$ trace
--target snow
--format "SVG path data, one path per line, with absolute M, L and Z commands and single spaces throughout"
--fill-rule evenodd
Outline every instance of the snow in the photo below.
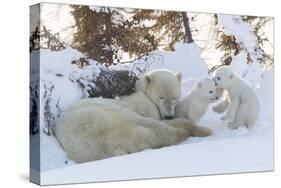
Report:
M 253 34 L 252 27 L 247 23 L 243 22 L 241 16 L 235 16 L 231 15 L 219 14 L 218 16 L 218 20 L 219 24 L 224 26 L 224 28 L 223 28 L 226 34 L 235 35 L 236 38 L 238 42 L 243 43 L 244 46 L 248 49 L 254 49 L 257 45 L 257 39 L 255 35 Z
M 68 108 L 74 101 L 87 96 L 85 92 L 80 88 L 75 80 L 78 79 L 86 85 L 94 86 L 92 82 L 99 74 L 100 69 L 104 67 L 91 60 L 89 61 L 90 65 L 84 67 L 83 69 L 74 64 L 71 64 L 72 61 L 85 57 L 79 52 L 69 47 L 65 49 L 60 51 L 52 51 L 48 49 L 40 49 L 40 51 L 34 51 L 31 55 L 31 74 L 33 74 L 31 82 L 35 84 L 39 76 L 37 71 L 38 69 L 38 56 L 40 52 L 40 126 L 40 144 L 41 158 L 40 162 L 42 171 L 63 167 L 75 163 L 67 159 L 66 155 L 54 136 L 48 136 L 42 131 L 46 129 L 45 125 L 44 114 L 46 104 L 46 100 L 51 99 L 50 104 L 50 109 L 54 116 L 51 120 L 52 126 L 55 126 L 56 121 L 59 116 L 60 112 Z M 49 90 L 53 87 L 52 91 Z
M 255 73 L 257 67 L 239 61 L 235 61 L 232 66 L 240 75 L 246 71 L 251 72 L 256 76 L 255 82 L 260 82 L 257 90 L 263 106 L 263 111 L 262 116 L 255 129 L 249 130 L 245 128 L 241 128 L 237 130 L 229 130 L 224 122 L 219 120 L 220 116 L 209 109 L 207 113 L 199 123 L 199 125 L 212 128 L 214 132 L 212 136 L 205 138 L 190 138 L 178 145 L 152 150 L 151 149 L 128 155 L 114 157 L 107 159 L 80 164 L 70 161 L 53 136 L 48 136 L 41 132 L 41 184 L 58 184 L 97 181 L 136 179 L 178 176 L 187 176 L 230 173 L 261 171 L 269 171 L 273 169 L 273 101 L 272 97 L 273 89 L 273 71 L 267 71 Z M 207 66 L 203 59 L 200 57 L 201 49 L 194 44 L 177 44 L 175 52 L 166 52 L 156 51 L 157 54 L 162 56 L 164 61 L 161 63 L 152 64 L 146 71 L 159 68 L 167 68 L 177 72 L 182 72 L 184 76 L 183 83 L 183 95 L 186 95 L 195 81 L 200 78 L 207 75 Z M 69 104 L 83 96 L 75 86 L 67 85 L 67 77 L 64 78 L 52 76 L 56 73 L 67 75 L 74 72 L 78 74 L 80 70 L 75 65 L 63 64 L 72 60 L 80 57 L 77 51 L 70 49 L 65 49 L 64 51 L 58 52 L 51 52 L 47 50 L 41 50 L 42 72 L 41 79 L 55 82 L 57 90 L 55 96 L 60 96 L 61 100 L 68 95 L 69 99 L 61 103 Z M 118 65 L 115 69 L 121 69 L 125 67 L 128 69 L 133 68 L 132 65 Z M 45 61 L 49 61 L 50 65 L 45 66 Z M 246 77 L 250 82 L 252 77 Z M 59 62 L 64 65 L 57 65 Z
M 261 105 L 263 108 L 262 107 L 261 112 L 263 115 L 264 119 L 269 120 L 271 120 L 273 124 L 274 114 L 274 95 L 273 97 L 274 89 L 274 75 L 273 70 L 269 70 L 271 71 L 265 71 L 262 76 L 261 85 L 258 91 L 260 99 L 267 99 L 265 100 L 261 100 Z
M 55 88 L 52 94 L 53 104 L 53 108 L 58 101 L 63 111 L 74 101 L 83 97 L 83 93 L 80 88 L 77 87 L 77 85 L 73 84 L 73 80 L 78 79 L 78 78 L 86 82 L 89 81 L 94 80 L 96 76 L 98 76 L 100 71 L 101 65 L 97 65 L 95 61 L 90 61 L 90 65 L 82 69 L 76 65 L 71 63 L 72 61 L 77 60 L 82 57 L 85 57 L 79 52 L 69 47 L 61 51 L 52 51 L 48 49 L 40 49 L 40 68 L 41 82 L 41 91 L 44 91 L 44 84 L 50 87 L 55 84 Z M 44 92 L 41 92 L 41 95 L 44 95 Z M 90 86 L 93 83 L 89 83 Z M 40 97 L 43 98 L 43 96 Z
M 243 23 L 242 17 L 237 15 L 238 16 L 220 14 L 219 16 L 218 14 L 218 22 L 223 28 L 224 33 L 230 35 L 234 35 L 238 44 L 239 42 L 242 49 L 242 51 L 249 53 L 249 56 L 253 63 L 259 63 L 259 59 L 262 58 L 262 54 L 261 50 L 257 48 L 258 44 L 257 43 L 257 37 L 254 33 L 253 28 L 248 23 L 244 22 Z M 246 54 L 245 56 L 244 54 L 244 58 L 247 58 Z
M 65 153 L 53 135 L 48 136 L 43 132 L 44 124 L 43 114 L 45 105 L 41 105 L 40 133 L 41 155 L 41 183 L 45 185 L 99 181 L 138 179 L 177 176 L 187 176 L 244 172 L 265 171 L 273 171 L 273 125 L 274 121 L 273 70 L 265 70 L 257 63 L 246 64 L 247 53 L 243 51 L 233 58 L 231 68 L 249 82 L 256 90 L 259 96 L 262 109 L 261 117 L 254 129 L 250 130 L 243 128 L 233 130 L 227 129 L 226 122 L 220 121 L 220 115 L 216 114 L 210 108 L 198 125 L 209 127 L 214 130 L 212 136 L 204 138 L 190 138 L 178 145 L 156 149 L 149 149 L 141 152 L 80 164 L 68 159 Z M 64 110 L 73 102 L 83 97 L 87 97 L 83 89 L 78 86 L 75 80 L 79 79 L 90 87 L 95 87 L 91 81 L 97 77 L 102 66 L 91 60 L 90 65 L 80 68 L 71 62 L 85 56 L 76 50 L 68 47 L 61 51 L 40 50 L 40 104 L 46 104 L 46 88 L 55 87 L 49 95 L 53 98 L 50 103 L 51 111 L 58 114 L 60 110 Z M 182 96 L 186 95 L 197 80 L 208 75 L 208 64 L 202 54 L 202 50 L 197 44 L 176 44 L 174 52 L 152 51 L 152 58 L 149 62 L 142 59 L 138 60 L 131 64 L 113 65 L 108 68 L 119 70 L 132 70 L 139 75 L 154 69 L 164 68 L 183 73 Z M 243 23 L 239 17 L 227 15 L 218 15 L 219 24 L 223 25 L 226 32 L 237 36 L 237 40 L 256 58 L 259 54 L 254 53 L 255 39 L 248 24 Z M 33 53 L 31 59 L 36 60 L 38 53 Z M 37 72 L 32 70 L 33 75 Z
M 61 38 L 67 43 L 70 44 L 73 40 L 73 35 L 76 31 L 76 27 L 72 27 L 75 25 L 75 21 L 73 17 L 70 13 L 71 9 L 68 5 L 64 4 L 44 3 L 40 3 L 40 18 L 41 24 L 46 25 L 48 30 L 49 29 L 54 33 L 59 33 Z
M 154 56 L 159 59 L 155 60 L 151 64 L 147 65 L 147 63 L 142 60 L 138 60 L 133 63 L 116 65 L 110 67 L 111 69 L 120 70 L 124 69 L 129 70 L 133 70 L 137 75 L 139 74 L 138 70 L 142 70 L 142 74 L 149 71 L 157 69 L 165 68 L 175 72 L 182 72 L 183 94 L 187 92 L 197 80 L 208 75 L 208 67 L 206 63 L 200 56 L 203 50 L 194 43 L 188 45 L 179 43 L 175 44 L 175 51 L 170 52 L 158 51 L 153 52 Z
M 62 167 L 65 167 L 69 165 L 75 164 L 75 162 L 70 160 L 67 160 L 67 157 L 65 153 L 54 136 L 49 136 L 41 135 L 40 142 L 41 148 L 40 146 L 41 156 L 41 162 L 40 160 L 41 170 L 43 171 L 47 169 L 54 169 Z
M 196 42 L 196 44 L 200 46 L 203 50 L 201 54 L 201 56 L 206 62 L 209 68 L 211 68 L 216 65 L 218 64 L 220 58 L 223 54 L 223 52 L 216 48 L 217 43 L 218 41 L 217 36 L 220 26 L 215 24 L 215 21 L 214 14 L 208 14 L 204 13 L 200 14 L 196 13 L 191 13 L 187 12 L 187 15 L 193 19 L 194 20 L 190 22 L 190 27 L 192 28 L 196 28 L 196 33 L 193 37 Z

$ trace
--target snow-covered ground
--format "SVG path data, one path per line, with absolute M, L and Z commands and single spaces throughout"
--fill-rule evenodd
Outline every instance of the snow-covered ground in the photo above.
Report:
M 48 136 L 43 132 L 44 124 L 44 105 L 41 105 L 40 129 L 41 159 L 41 184 L 57 184 L 99 181 L 120 180 L 180 176 L 187 176 L 244 172 L 265 171 L 273 170 L 273 136 L 274 126 L 273 107 L 274 103 L 273 90 L 273 70 L 264 70 L 255 62 L 251 64 L 245 64 L 246 53 L 242 53 L 234 58 L 231 67 L 248 81 L 256 90 L 259 96 L 262 108 L 261 118 L 253 130 L 242 128 L 235 130 L 229 130 L 224 122 L 219 120 L 221 116 L 214 113 L 210 108 L 199 124 L 213 129 L 213 135 L 205 138 L 190 138 L 178 145 L 156 149 L 151 149 L 128 155 L 114 157 L 102 160 L 79 164 L 69 160 L 54 136 Z M 40 100 L 42 104 L 46 104 L 46 95 L 51 95 L 50 107 L 52 112 L 57 113 L 64 110 L 73 102 L 83 97 L 87 97 L 75 81 L 79 77 L 90 87 L 94 87 L 91 82 L 98 76 L 100 66 L 93 61 L 82 69 L 70 63 L 84 56 L 79 52 L 69 47 L 56 53 L 49 50 L 40 50 L 41 54 L 40 58 L 41 68 L 40 86 L 41 90 Z M 194 43 L 190 44 L 177 44 L 175 52 L 168 52 L 158 51 L 152 52 L 162 59 L 149 65 L 139 61 L 132 64 L 111 66 L 110 69 L 126 69 L 136 71 L 140 69 L 147 71 L 160 68 L 164 68 L 183 73 L 182 92 L 183 96 L 187 94 L 194 83 L 200 78 L 208 75 L 208 66 L 202 56 L 202 49 Z M 253 57 L 258 56 L 253 50 L 253 40 L 252 33 L 247 29 L 248 25 L 241 26 L 239 20 L 230 18 L 226 16 L 219 16 L 219 21 L 224 24 L 227 32 L 240 36 L 239 40 L 243 41 L 245 48 L 252 53 Z M 54 89 L 50 91 L 53 85 Z
M 226 123 L 219 120 L 220 115 L 215 114 L 210 108 L 199 124 L 205 126 L 212 128 L 214 132 L 212 136 L 205 138 L 190 138 L 178 145 L 152 150 L 147 150 L 133 154 L 80 164 L 76 164 L 72 161 L 68 160 L 66 155 L 56 140 L 54 136 L 48 136 L 41 131 L 41 184 L 54 184 L 95 181 L 121 180 L 130 179 L 137 179 L 157 177 L 184 176 L 245 172 L 260 171 L 268 171 L 273 169 L 273 71 L 263 71 L 259 69 L 261 72 L 255 74 L 256 76 L 255 83 L 259 82 L 257 90 L 261 100 L 262 108 L 262 115 L 255 129 L 249 131 L 245 128 L 241 128 L 237 130 L 228 130 Z M 187 94 L 193 84 L 199 78 L 207 75 L 207 66 L 200 56 L 200 49 L 194 44 L 178 44 L 175 52 L 157 52 L 163 56 L 164 62 L 156 65 L 151 65 L 148 69 L 166 68 L 183 73 L 184 77 L 182 85 L 183 87 L 183 96 Z M 65 108 L 72 102 L 82 97 L 81 92 L 79 95 L 79 89 L 72 85 L 71 96 L 68 90 L 67 84 L 69 81 L 65 78 L 49 76 L 58 72 L 64 75 L 67 68 L 52 70 L 52 66 L 42 66 L 43 75 L 40 80 L 52 82 L 59 87 L 55 92 L 55 96 L 60 97 L 61 102 Z M 51 56 L 41 56 L 41 61 L 55 59 L 60 55 L 63 57 L 68 53 L 73 53 L 72 49 L 67 49 L 55 55 Z M 232 65 L 235 70 L 238 66 L 249 71 L 256 70 L 254 66 L 245 64 L 237 66 L 235 62 Z M 253 81 L 253 76 L 251 76 L 249 81 Z M 43 50 L 42 54 L 49 52 Z M 56 80 L 61 79 L 62 84 Z M 126 69 L 131 67 L 127 64 Z M 116 68 L 121 69 L 123 65 Z M 61 90 L 60 86 L 65 86 Z M 53 102 L 56 103 L 56 97 Z M 75 72 L 79 71 L 74 68 Z M 74 59 L 78 57 L 72 56 Z

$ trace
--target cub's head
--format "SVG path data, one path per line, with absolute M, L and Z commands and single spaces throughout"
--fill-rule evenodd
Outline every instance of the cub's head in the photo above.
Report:
M 216 83 L 210 78 L 203 78 L 197 83 L 196 88 L 197 93 L 196 94 L 201 96 L 203 98 L 209 101 L 210 102 L 216 102 L 214 101 L 218 100 L 222 93 L 221 94 L 221 90 L 220 90 L 216 87 Z
M 232 86 L 233 79 L 235 76 L 234 72 L 228 67 L 224 66 L 225 67 L 221 67 L 215 71 L 213 80 L 214 80 L 218 88 L 222 88 L 227 89 Z
M 140 91 L 144 92 L 147 97 L 154 103 L 159 110 L 161 118 L 162 119 L 172 119 L 174 118 L 175 110 L 175 106 L 178 104 L 181 93 L 181 77 L 182 77 L 181 73 L 175 73 L 168 70 L 162 69 L 158 70 L 156 70 L 146 74 L 138 81 L 137 86 L 137 90 Z

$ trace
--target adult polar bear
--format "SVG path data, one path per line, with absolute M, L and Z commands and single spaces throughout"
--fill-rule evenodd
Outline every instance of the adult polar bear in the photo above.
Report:
M 136 83 L 136 92 L 132 95 L 123 97 L 119 100 L 109 99 L 83 99 L 75 103 L 66 111 L 62 115 L 58 121 L 55 131 L 55 135 L 67 154 L 69 158 L 77 162 L 83 162 L 101 159 L 135 152 L 150 148 L 158 148 L 179 143 L 190 136 L 207 136 L 211 134 L 210 129 L 196 126 L 189 120 L 185 119 L 176 119 L 172 120 L 174 113 L 181 91 L 181 73 L 176 74 L 167 70 L 157 70 L 146 74 Z
M 255 125 L 259 117 L 260 110 L 260 106 L 259 101 L 257 94 L 246 81 L 234 72 L 228 67 L 225 66 L 220 68 L 215 71 L 214 80 L 219 88 L 227 89 L 227 96 L 224 101 L 217 106 L 212 109 L 215 111 L 221 113 L 227 108 L 228 108 L 227 112 L 225 116 L 220 119 L 226 120 L 230 129 L 235 129 L 241 126 L 245 126 L 251 129 Z

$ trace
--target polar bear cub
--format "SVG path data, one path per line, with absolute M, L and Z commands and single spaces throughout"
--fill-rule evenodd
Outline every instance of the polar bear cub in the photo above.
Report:
M 200 80 L 193 88 L 188 95 L 181 99 L 179 103 L 176 107 L 176 117 L 184 117 L 191 120 L 196 123 L 197 122 L 201 119 L 201 118 L 206 112 L 210 103 L 214 102 L 219 99 L 220 94 L 216 87 L 215 83 L 212 79 L 207 77 Z
M 242 78 L 234 72 L 228 67 L 224 66 L 215 71 L 214 80 L 219 88 L 226 89 L 228 94 L 228 99 L 225 100 L 223 106 L 227 107 L 227 111 L 226 115 L 221 120 L 227 120 L 229 128 L 234 129 L 239 127 L 244 126 L 251 128 L 255 125 L 259 117 L 260 111 L 260 106 L 258 97 L 256 93 L 252 87 Z M 219 111 L 221 110 L 216 109 Z

